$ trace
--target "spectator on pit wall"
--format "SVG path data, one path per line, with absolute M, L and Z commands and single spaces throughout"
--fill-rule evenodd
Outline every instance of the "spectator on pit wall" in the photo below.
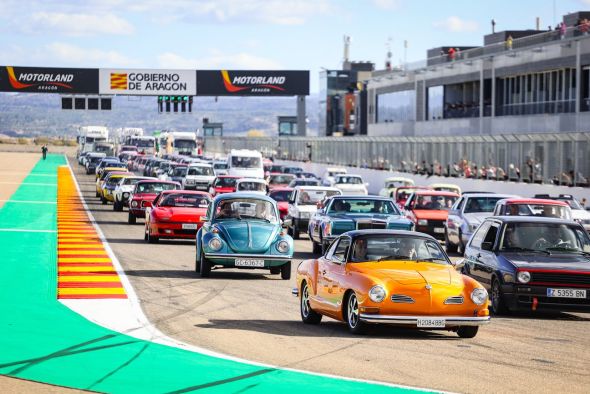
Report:
M 511 35 L 508 35 L 508 36 L 505 43 L 507 51 L 508 50 L 512 50 L 513 44 L 513 39 Z
M 564 40 L 566 35 L 567 29 L 567 27 L 565 23 L 561 22 L 559 25 L 560 38 L 563 40 L 563 38 Z
M 452 47 L 448 49 L 448 57 L 449 61 L 453 61 L 455 60 L 456 50 Z

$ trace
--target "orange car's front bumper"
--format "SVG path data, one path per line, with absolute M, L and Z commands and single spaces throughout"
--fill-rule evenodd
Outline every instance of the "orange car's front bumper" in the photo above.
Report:
M 369 323 L 379 323 L 403 325 L 410 325 L 417 326 L 418 320 L 423 318 L 432 319 L 444 319 L 445 323 L 445 328 L 463 326 L 476 326 L 488 324 L 490 321 L 490 316 L 431 316 L 423 315 L 425 316 L 400 316 L 390 315 L 368 314 L 364 314 L 360 313 L 360 320 Z

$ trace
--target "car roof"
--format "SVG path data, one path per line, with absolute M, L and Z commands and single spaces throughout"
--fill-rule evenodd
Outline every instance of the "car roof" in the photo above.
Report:
M 250 182 L 261 183 L 265 183 L 266 185 L 266 181 L 264 179 L 260 178 L 250 178 L 245 177 L 237 179 L 239 180 L 237 181 L 241 183 L 244 182 Z
M 368 230 L 356 230 L 348 231 L 342 235 L 347 235 L 354 239 L 361 236 L 374 235 L 396 235 L 411 236 L 424 239 L 435 240 L 435 238 L 427 234 L 419 232 L 414 231 L 398 230 L 387 230 L 372 229 Z
M 360 195 L 349 195 L 343 194 L 345 195 L 338 195 L 332 196 L 329 198 L 334 199 L 345 199 L 350 200 L 352 199 L 369 200 L 392 201 L 391 197 L 386 197 L 374 195 L 358 196 Z
M 228 193 L 220 194 L 215 197 L 215 202 L 228 199 L 237 199 L 241 198 L 256 199 L 262 200 L 270 202 L 274 204 L 275 200 L 265 195 L 258 194 L 245 192 L 236 192 L 232 193 Z
M 294 188 L 294 190 L 299 190 L 304 189 L 302 190 L 317 191 L 336 191 L 340 192 L 340 189 L 332 187 L 320 186 L 311 186 L 303 185 L 299 185 Z
M 416 190 L 415 193 L 416 195 L 429 196 L 442 196 L 455 197 L 459 197 L 458 193 L 445 191 L 427 190 Z
M 518 198 L 513 195 L 501 194 L 494 193 L 478 192 L 471 192 L 466 195 L 463 192 L 461 196 L 468 198 L 474 197 L 475 198 L 482 198 L 487 197 L 505 199 L 513 199 Z
M 540 223 L 554 223 L 573 224 L 577 225 L 577 223 L 572 220 L 568 220 L 564 219 L 547 217 L 533 216 L 493 216 L 485 219 L 488 220 L 493 220 L 504 223 L 517 223 L 521 222 Z
M 549 205 L 564 206 L 568 207 L 570 205 L 563 201 L 557 200 L 548 199 L 530 198 L 509 198 L 501 200 L 504 204 L 540 204 Z
M 160 192 L 163 194 L 179 194 L 177 193 L 188 194 L 201 195 L 209 197 L 211 197 L 209 193 L 202 191 L 188 190 L 180 189 L 178 190 L 167 190 Z
M 275 187 L 268 193 L 271 194 L 275 192 L 284 191 L 293 191 L 293 188 L 285 187 Z
M 161 180 L 156 178 L 152 179 L 146 179 L 138 182 L 137 184 L 151 183 L 155 183 L 172 184 L 178 184 L 178 182 Z
M 189 165 L 189 167 L 211 167 L 211 164 L 204 162 L 191 162 Z
M 242 178 L 241 176 L 229 175 L 220 175 L 216 177 L 219 178 L 231 178 L 238 179 Z

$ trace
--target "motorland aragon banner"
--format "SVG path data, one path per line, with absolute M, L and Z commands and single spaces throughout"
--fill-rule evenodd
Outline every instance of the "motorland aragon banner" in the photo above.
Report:
M 99 94 L 127 95 L 190 95 L 192 96 L 196 94 L 196 75 L 194 70 L 171 70 L 149 69 L 99 69 Z
M 55 93 L 98 94 L 98 69 L 58 68 L 32 67 L 0 66 L 0 91 L 9 92 L 48 93 Z
M 309 95 L 309 71 L 302 71 L 234 70 L 197 70 L 197 95 L 202 96 L 283 96 Z

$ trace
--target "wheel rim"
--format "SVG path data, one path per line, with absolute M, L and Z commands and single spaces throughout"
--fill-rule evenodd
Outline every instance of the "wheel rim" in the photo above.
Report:
M 358 303 L 356 296 L 353 294 L 349 297 L 348 308 L 348 320 L 350 327 L 354 328 L 357 326 L 359 318 Z
M 495 280 L 492 287 L 491 297 L 491 301 L 493 312 L 497 312 L 498 310 L 500 299 L 500 289 L 498 284 Z
M 308 287 L 306 284 L 303 288 L 301 299 L 301 310 L 303 317 L 307 318 L 309 315 L 310 310 L 309 299 L 309 294 Z

